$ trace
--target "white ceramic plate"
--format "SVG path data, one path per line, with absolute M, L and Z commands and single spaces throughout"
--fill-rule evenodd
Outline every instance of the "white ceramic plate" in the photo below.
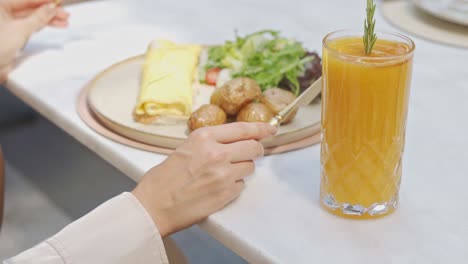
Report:
M 139 92 L 140 76 L 144 58 L 143 56 L 137 56 L 123 61 L 112 66 L 98 75 L 90 84 L 91 86 L 88 101 L 90 108 L 102 123 L 113 131 L 132 139 L 156 146 L 173 149 L 180 145 L 187 137 L 189 132 L 185 124 L 173 125 L 146 125 L 135 122 L 132 115 L 137 99 Z M 273 147 L 293 142 L 318 133 L 320 129 L 320 103 L 316 103 L 300 109 L 294 120 L 289 124 L 282 126 L 276 136 L 263 142 L 266 147 Z M 194 109 L 203 104 L 208 103 L 214 88 L 210 86 L 202 86 L 198 94 L 194 99 Z
M 454 23 L 462 25 L 468 26 L 468 0 L 412 0 L 415 5 L 421 9 L 432 15 L 444 20 Z

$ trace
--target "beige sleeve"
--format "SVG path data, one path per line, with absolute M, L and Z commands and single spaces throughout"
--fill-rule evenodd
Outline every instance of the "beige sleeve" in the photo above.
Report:
M 31 249 L 9 260 L 5 260 L 5 264 L 24 264 L 28 263 L 51 264 L 76 264 L 95 263 L 130 264 L 146 263 L 167 264 L 168 260 L 163 242 L 156 227 L 148 213 L 136 198 L 130 193 L 124 193 L 103 204 L 85 216 L 70 224 L 53 237 Z

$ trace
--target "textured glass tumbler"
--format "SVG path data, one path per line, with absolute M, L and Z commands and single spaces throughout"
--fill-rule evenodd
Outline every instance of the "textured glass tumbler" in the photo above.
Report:
M 353 218 L 372 218 L 386 215 L 394 211 L 398 203 L 398 195 L 402 171 L 401 160 L 405 142 L 405 134 L 412 69 L 413 52 L 415 47 L 413 41 L 403 35 L 387 33 L 377 33 L 378 39 L 370 56 L 365 54 L 362 42 L 362 33 L 349 31 L 337 31 L 327 35 L 323 41 L 323 71 L 322 116 L 321 171 L 320 197 L 322 206 L 335 215 Z

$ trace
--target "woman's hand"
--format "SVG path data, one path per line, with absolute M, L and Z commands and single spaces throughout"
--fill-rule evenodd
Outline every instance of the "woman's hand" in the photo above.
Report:
M 162 163 L 148 171 L 133 192 L 150 214 L 163 237 L 197 223 L 213 213 L 219 210 L 236 198 L 244 187 L 243 178 L 253 173 L 255 168 L 254 159 L 263 156 L 264 149 L 259 140 L 276 134 L 276 128 L 264 123 L 232 123 L 226 125 L 202 128 L 192 132 L 186 142 L 182 145 Z
M 67 27 L 69 14 L 60 7 L 57 6 L 55 0 L 0 0 L 0 83 L 4 81 L 18 53 L 33 33 L 48 25 L 55 27 Z

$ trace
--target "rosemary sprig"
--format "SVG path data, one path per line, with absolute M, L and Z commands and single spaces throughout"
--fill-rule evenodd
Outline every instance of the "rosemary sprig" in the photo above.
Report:
M 372 51 L 372 49 L 377 39 L 377 37 L 374 31 L 375 25 L 375 21 L 374 16 L 376 5 L 375 5 L 373 0 L 367 0 L 366 14 L 366 18 L 364 22 L 364 33 L 363 40 L 365 52 L 366 55 L 370 55 Z

